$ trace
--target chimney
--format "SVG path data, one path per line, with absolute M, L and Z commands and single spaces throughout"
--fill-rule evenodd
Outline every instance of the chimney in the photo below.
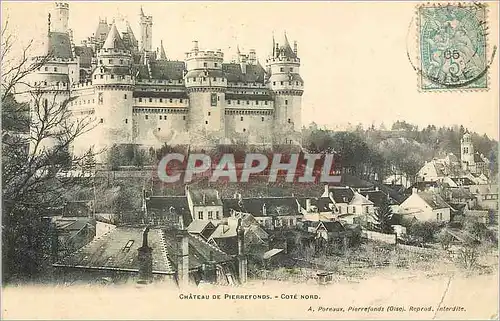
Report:
M 199 41 L 195 40 L 193 42 L 193 51 L 197 52 L 199 51 L 198 42 Z
M 324 187 L 324 191 L 325 195 L 329 195 L 329 188 L 328 184 L 325 184 Z
M 306 211 L 309 212 L 311 207 L 311 201 L 310 199 L 306 199 Z
M 379 187 L 375 187 L 375 191 L 379 191 Z
M 187 231 L 182 224 L 179 229 L 177 235 L 177 257 L 178 255 L 177 264 L 177 281 L 180 288 L 186 287 L 189 283 L 189 235 Z
M 220 195 L 218 190 L 216 190 L 216 198 L 219 199 L 220 199 Z
M 294 41 L 294 48 L 293 50 L 295 54 L 296 56 L 298 52 L 297 49 L 297 41 Z
M 241 219 L 239 219 L 238 222 L 237 234 L 238 242 L 238 272 L 240 283 L 241 284 L 242 284 L 246 283 L 247 277 L 247 261 L 245 253 L 244 240 L 244 230 L 241 223 Z
M 215 263 L 213 251 L 210 251 L 209 258 L 207 262 L 202 265 L 203 280 L 208 283 L 214 284 L 217 282 L 216 263 Z
M 204 192 L 202 196 L 202 201 L 205 206 L 206 203 L 206 195 Z
M 266 216 L 267 214 L 266 204 L 264 203 L 262 207 L 262 212 L 263 216 Z
M 142 246 L 138 250 L 139 275 L 138 283 L 145 284 L 152 282 L 152 266 L 153 262 L 152 253 L 152 248 L 148 246 L 148 235 L 150 228 L 148 225 L 144 230 L 143 233 Z

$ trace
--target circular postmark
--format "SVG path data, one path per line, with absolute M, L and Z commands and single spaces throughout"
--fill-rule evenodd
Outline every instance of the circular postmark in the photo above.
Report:
M 450 89 L 456 88 L 479 89 L 488 88 L 488 79 L 487 74 L 490 63 L 487 58 L 487 37 L 486 8 L 485 4 L 473 3 L 471 4 L 432 4 L 418 6 L 418 54 L 420 63 L 418 68 L 411 63 L 419 75 L 419 83 L 421 90 Z

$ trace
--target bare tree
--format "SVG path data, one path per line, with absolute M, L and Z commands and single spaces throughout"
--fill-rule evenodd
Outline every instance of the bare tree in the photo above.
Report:
M 62 205 L 65 191 L 76 184 L 75 179 L 60 174 L 72 166 L 82 164 L 91 152 L 76 156 L 70 154 L 70 148 L 75 139 L 92 128 L 93 121 L 89 117 L 73 118 L 67 107 L 71 99 L 63 87 L 54 88 L 53 84 L 31 83 L 27 77 L 49 62 L 53 56 L 49 54 L 34 59 L 31 55 L 32 41 L 17 53 L 13 46 L 15 39 L 8 27 L 7 19 L 2 29 L 1 63 L 2 69 L 1 101 L 2 105 L 2 195 L 3 203 L 2 220 L 4 281 L 15 275 L 20 277 L 33 276 L 39 272 L 47 258 L 47 247 L 51 241 L 46 239 L 49 228 L 42 218 L 50 214 L 54 207 Z

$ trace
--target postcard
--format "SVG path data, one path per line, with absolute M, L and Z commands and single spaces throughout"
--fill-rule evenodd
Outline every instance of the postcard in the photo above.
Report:
M 477 1 L 387 2 L 322 1 L 314 2 L 228 2 L 202 1 L 38 2 L 2 1 L 1 89 L 2 135 L 2 315 L 4 319 L 177 320 L 181 319 L 220 320 L 331 320 L 389 319 L 398 320 L 498 319 L 498 178 L 499 120 L 498 2 Z

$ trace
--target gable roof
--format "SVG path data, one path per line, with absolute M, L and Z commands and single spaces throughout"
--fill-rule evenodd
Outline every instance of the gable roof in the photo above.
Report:
M 454 178 L 450 178 L 455 184 L 460 185 L 468 186 L 469 185 L 475 185 L 475 181 L 474 183 L 470 178 L 466 177 L 462 177 L 458 178 L 459 177 L 452 177 Z
M 217 190 L 213 189 L 189 189 L 188 192 L 191 198 L 192 202 L 194 206 L 223 206 L 222 201 Z
M 215 227 L 211 221 L 207 220 L 195 220 L 187 227 L 188 232 L 193 233 L 201 234 L 207 227 L 210 228 L 215 228 Z
M 326 232 L 335 232 L 344 231 L 345 229 L 342 223 L 341 223 L 337 221 L 332 221 L 324 222 L 326 221 L 321 221 L 317 223 L 316 230 L 321 229 L 319 228 L 324 228 L 328 231 Z
M 189 226 L 193 220 L 192 219 L 191 214 L 186 196 L 151 196 L 146 199 L 146 207 L 148 212 L 159 213 L 166 212 L 164 213 L 170 212 L 174 213 L 178 215 L 182 215 L 183 219 L 184 226 Z
M 337 203 L 350 203 L 354 196 L 354 193 L 352 189 L 348 187 L 329 187 L 328 191 L 331 198 L 333 198 L 334 202 Z
M 353 197 L 349 204 L 352 205 L 373 205 L 373 202 L 369 200 L 365 197 L 359 193 L 355 192 Z
M 444 200 L 439 194 L 428 192 L 417 192 L 418 196 L 428 204 L 433 210 L 438 209 L 447 208 L 451 208 Z
M 297 215 L 300 215 L 297 202 L 295 197 L 263 197 L 259 198 L 243 198 L 241 202 L 241 210 L 244 212 L 249 213 L 256 217 L 269 216 Z M 265 205 L 265 215 L 263 209 Z

